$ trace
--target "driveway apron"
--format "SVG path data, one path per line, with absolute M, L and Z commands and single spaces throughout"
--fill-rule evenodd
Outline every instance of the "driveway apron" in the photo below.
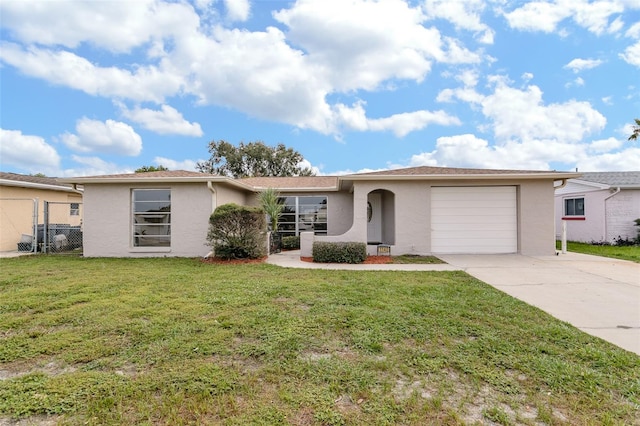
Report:
M 451 265 L 462 269 L 471 275 L 514 297 L 539 308 L 557 318 L 569 323 L 585 332 L 610 342 L 622 348 L 640 355 L 640 264 L 608 258 L 571 253 L 554 256 L 492 255 L 444 255 L 438 256 Z

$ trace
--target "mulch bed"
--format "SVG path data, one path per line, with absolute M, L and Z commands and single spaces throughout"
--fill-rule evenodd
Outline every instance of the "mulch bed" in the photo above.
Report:
M 361 264 L 385 264 L 392 263 L 392 258 L 389 256 L 368 256 L 367 259 Z M 300 257 L 301 260 L 305 262 L 313 262 L 313 258 L 311 257 Z
M 255 264 L 264 263 L 267 257 L 266 256 L 261 258 L 255 259 L 223 259 L 214 257 L 212 258 L 206 258 L 202 259 L 202 263 L 215 264 L 227 265 L 242 264 Z

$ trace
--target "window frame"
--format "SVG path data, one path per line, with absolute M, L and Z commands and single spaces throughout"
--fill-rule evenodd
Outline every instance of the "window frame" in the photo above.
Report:
M 285 206 L 279 218 L 278 225 L 278 232 L 284 236 L 299 236 L 300 232 L 313 231 L 315 235 L 328 235 L 328 196 L 324 195 L 284 195 L 279 198 Z M 324 218 L 318 221 L 318 214 L 324 209 Z M 305 202 L 314 198 L 320 199 L 317 203 Z M 283 220 L 283 218 L 289 218 L 289 220 Z
M 70 205 L 70 210 L 69 215 L 72 216 L 79 216 L 80 214 L 80 204 L 82 203 L 77 203 L 71 202 Z
M 132 248 L 144 250 L 167 250 L 171 248 L 172 242 L 171 232 L 172 224 L 171 188 L 132 188 L 130 196 L 131 203 L 130 216 L 131 223 L 130 230 L 130 243 Z M 154 193 L 159 194 L 156 197 L 142 196 L 142 194 L 152 194 Z M 146 205 L 148 209 L 141 208 Z M 147 235 L 148 231 L 154 231 Z M 139 199 L 137 195 L 141 196 Z
M 586 208 L 584 196 L 577 196 L 573 197 L 568 197 L 563 199 L 563 217 L 568 218 L 572 218 L 576 219 L 585 217 Z M 577 209 L 578 207 L 577 203 L 581 201 L 581 209 Z M 570 203 L 573 205 L 569 208 Z

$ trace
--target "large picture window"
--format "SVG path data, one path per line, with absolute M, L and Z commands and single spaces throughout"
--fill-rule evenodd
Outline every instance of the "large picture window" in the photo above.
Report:
M 171 191 L 168 189 L 134 189 L 132 192 L 132 199 L 133 247 L 170 247 L 171 241 Z
M 574 198 L 570 199 L 564 199 L 565 211 L 565 216 L 584 216 L 585 213 L 584 198 Z
M 298 236 L 300 232 L 307 231 L 312 231 L 317 235 L 327 235 L 327 196 L 288 196 L 286 197 L 281 197 L 280 201 L 284 206 L 282 213 L 279 219 L 278 230 L 282 235 L 286 235 Z

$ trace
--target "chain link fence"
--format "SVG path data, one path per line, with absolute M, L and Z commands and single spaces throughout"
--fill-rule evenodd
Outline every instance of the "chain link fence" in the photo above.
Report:
M 44 217 L 43 224 L 38 226 L 38 234 L 42 235 L 41 246 L 41 251 L 47 253 L 82 254 L 83 243 L 82 224 L 82 203 L 56 202 L 50 202 L 44 201 Z

